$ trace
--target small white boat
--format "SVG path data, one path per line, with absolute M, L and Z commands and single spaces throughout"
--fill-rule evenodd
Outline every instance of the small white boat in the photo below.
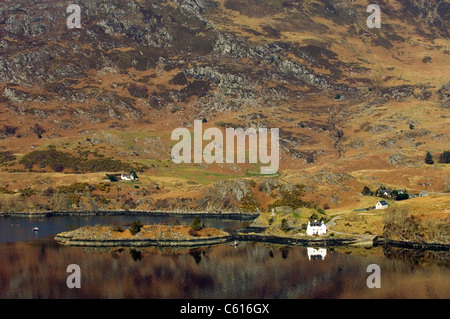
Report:
M 230 245 L 233 247 L 236 247 L 240 244 L 238 243 L 240 242 L 236 241 Z
M 37 232 L 39 230 L 38 227 L 34 227 L 32 230 L 35 232 Z

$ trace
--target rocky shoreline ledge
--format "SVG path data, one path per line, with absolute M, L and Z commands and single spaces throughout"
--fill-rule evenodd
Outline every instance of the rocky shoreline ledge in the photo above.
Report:
M 195 246 L 212 245 L 226 242 L 231 240 L 232 236 L 228 233 L 214 228 L 206 228 L 196 231 L 189 226 L 144 225 L 136 234 L 132 234 L 129 230 L 124 230 L 114 226 L 101 226 L 97 227 L 85 226 L 72 231 L 64 232 L 60 233 L 55 236 L 55 240 L 60 243 L 65 245 L 76 246 L 115 247 L 169 246 Z
M 384 245 L 402 248 L 413 249 L 439 251 L 450 251 L 450 246 L 449 244 L 429 242 L 417 242 L 402 240 L 398 240 L 387 238 L 380 237 L 374 240 L 374 245 Z
M 166 216 L 172 215 L 173 216 L 193 216 L 197 215 L 203 217 L 221 217 L 241 219 L 253 219 L 259 216 L 259 213 L 238 212 L 208 211 L 165 211 L 157 210 L 159 211 L 127 210 L 111 210 L 109 211 L 52 211 L 20 212 L 0 212 L 0 217 L 22 217 L 29 218 L 38 217 L 40 218 L 45 217 L 68 216 L 91 216 L 114 215 L 143 215 Z
M 213 228 L 205 228 L 194 232 L 190 226 L 145 225 L 140 232 L 134 235 L 131 234 L 129 230 L 119 230 L 114 226 L 101 226 L 95 227 L 87 226 L 71 231 L 59 233 L 55 236 L 55 240 L 61 244 L 70 246 L 89 247 L 148 247 L 152 246 L 167 247 L 189 247 L 208 246 L 236 241 L 251 241 L 294 246 L 316 246 L 325 247 L 348 246 L 357 246 L 369 248 L 374 246 L 387 245 L 408 248 L 430 250 L 450 250 L 449 245 L 434 243 L 418 243 L 389 240 L 382 237 L 377 237 L 370 241 L 352 237 L 332 237 L 328 236 L 310 237 L 303 237 L 283 236 L 260 233 L 240 231 L 230 233 Z

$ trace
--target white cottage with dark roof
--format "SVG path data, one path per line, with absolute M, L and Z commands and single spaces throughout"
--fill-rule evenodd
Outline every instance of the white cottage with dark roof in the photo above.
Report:
M 388 203 L 384 200 L 380 201 L 378 201 L 375 206 L 375 209 L 385 209 L 389 207 Z
M 121 175 L 120 173 L 120 178 L 121 180 L 125 180 L 130 181 L 135 180 L 134 175 L 132 174 L 126 174 L 122 173 Z
M 311 235 L 325 235 L 327 231 L 327 229 L 325 224 L 323 221 L 319 222 L 316 220 L 313 222 L 308 221 L 307 230 L 306 229 L 307 235 L 313 236 Z

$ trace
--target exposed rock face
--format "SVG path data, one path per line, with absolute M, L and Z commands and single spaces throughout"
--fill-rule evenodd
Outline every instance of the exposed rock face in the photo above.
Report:
M 198 206 L 201 210 L 214 211 L 230 211 L 239 209 L 239 203 L 250 191 L 250 180 L 233 180 L 231 181 L 220 181 L 212 184 L 210 188 L 207 189 L 205 193 L 202 197 L 198 202 Z
M 344 83 L 345 78 L 341 68 L 366 73 L 371 71 L 354 63 L 343 63 L 332 49 L 316 43 L 301 46 L 287 41 L 269 41 L 257 44 L 240 35 L 225 31 L 219 27 L 220 6 L 213 1 L 195 0 L 164 1 L 160 3 L 125 1 L 90 1 L 82 5 L 82 28 L 78 30 L 68 30 L 65 24 L 67 3 L 57 1 L 51 5 L 40 3 L 29 3 L 7 0 L 1 5 L 0 20 L 4 25 L 0 47 L 5 54 L 0 56 L 0 78 L 5 82 L 30 88 L 44 86 L 46 101 L 58 100 L 91 104 L 94 97 L 110 94 L 108 98 L 101 98 L 96 114 L 107 105 L 114 105 L 108 117 L 126 120 L 136 119 L 142 116 L 135 108 L 135 99 L 126 102 L 118 91 L 104 92 L 105 88 L 81 86 L 79 81 L 88 81 L 95 73 L 110 68 L 123 71 L 133 68 L 140 70 L 156 69 L 161 62 L 169 68 L 178 66 L 188 78 L 205 81 L 211 85 L 211 89 L 198 105 L 205 112 L 223 109 L 240 110 L 245 104 L 255 106 L 275 106 L 280 99 L 296 98 L 298 93 L 275 86 L 265 91 L 265 83 L 272 81 L 343 93 L 347 92 L 347 98 L 361 95 L 357 88 Z M 303 10 L 330 17 L 336 23 L 342 19 L 357 20 L 356 12 L 361 8 L 355 6 L 346 10 L 334 3 L 327 3 L 322 12 L 308 2 L 300 6 L 288 0 L 286 5 L 303 17 Z M 424 17 L 424 22 L 445 32 L 445 4 L 431 5 L 415 1 L 413 5 L 402 2 L 403 6 L 412 8 L 418 15 Z M 404 100 L 413 94 L 414 86 L 400 85 L 396 87 L 380 89 L 379 95 L 385 98 Z M 184 99 L 183 95 L 176 94 L 171 98 L 150 97 L 150 105 L 157 103 L 159 108 Z M 29 101 L 11 93 L 11 86 L 3 95 L 10 103 L 19 104 Z M 253 12 L 264 15 L 267 8 L 262 4 L 253 4 Z M 276 39 L 280 34 L 276 28 L 265 26 L 264 30 Z M 246 14 L 250 13 L 233 3 L 227 3 L 225 7 Z M 332 72 L 318 72 L 315 67 L 322 67 Z M 104 121 L 107 117 L 87 115 Z M 122 104 L 126 111 L 116 108 L 116 104 Z M 262 33 L 246 29 L 245 31 L 257 35 Z
M 396 166 L 415 167 L 419 167 L 421 164 L 418 160 L 411 156 L 403 153 L 398 152 L 389 156 L 388 161 L 389 164 Z
M 304 183 L 307 180 L 322 185 L 342 185 L 346 182 L 350 180 L 354 180 L 355 179 L 352 175 L 345 173 L 337 173 L 332 171 L 328 169 L 323 169 L 311 175 L 301 178 Z
M 105 150 L 112 146 L 112 156 L 156 160 L 170 160 L 170 141 L 147 137 L 119 138 L 104 130 L 157 130 L 167 132 L 177 127 L 190 127 L 194 119 L 206 118 L 209 125 L 223 129 L 231 127 L 280 128 L 281 163 L 293 170 L 347 159 L 346 155 L 372 158 L 375 153 L 390 151 L 388 162 L 393 165 L 417 166 L 417 156 L 411 152 L 425 145 L 431 149 L 442 149 L 448 138 L 444 127 L 450 94 L 448 80 L 438 72 L 429 77 L 449 54 L 441 42 L 449 39 L 448 3 L 440 1 L 398 1 L 396 5 L 383 3 L 383 29 L 373 30 L 366 29 L 367 8 L 359 2 L 276 0 L 242 2 L 235 0 L 218 1 L 202 0 L 125 1 L 94 0 L 81 3 L 81 29 L 67 29 L 67 2 L 61 0 L 47 1 L 3 0 L 0 5 L 0 106 L 5 125 L 18 127 L 16 134 L 2 134 L 3 141 L 9 142 L 16 137 L 31 137 L 30 123 L 40 122 L 48 131 L 41 141 L 64 143 L 63 139 L 88 138 L 80 133 L 88 127 L 92 136 Z M 151 204 L 158 208 L 167 207 L 224 211 L 238 210 L 243 199 L 252 194 L 247 180 L 214 183 L 199 201 L 183 198 L 156 198 Z M 299 177 L 299 181 L 335 186 L 352 180 L 351 174 L 331 172 L 314 169 L 310 177 Z M 265 196 L 278 187 L 291 187 L 274 181 L 263 181 L 260 186 Z M 418 118 L 422 106 L 434 118 L 430 121 Z M 236 164 L 229 169 L 242 175 L 243 169 Z M 421 103 L 410 113 L 409 103 Z M 440 118 L 436 129 L 429 123 Z M 33 141 L 26 149 L 40 147 Z M 405 154 L 395 154 L 400 147 Z M 409 124 L 417 126 L 408 131 Z

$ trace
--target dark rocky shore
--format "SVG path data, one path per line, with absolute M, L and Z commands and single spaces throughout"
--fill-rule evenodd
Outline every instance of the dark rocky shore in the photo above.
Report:
M 163 247 L 170 246 L 193 247 L 198 246 L 209 246 L 228 242 L 232 240 L 231 236 L 216 237 L 192 239 L 188 240 L 177 240 L 169 239 L 165 240 L 149 239 L 75 239 L 58 234 L 55 238 L 55 240 L 62 244 L 71 246 L 94 247 L 138 247 L 159 246 Z
M 193 216 L 197 215 L 203 217 L 221 217 L 241 219 L 253 219 L 259 216 L 259 213 L 224 212 L 220 211 L 215 212 L 209 211 L 194 211 L 190 212 L 184 211 L 146 211 L 138 210 L 140 211 L 128 210 L 113 210 L 109 211 L 52 211 L 20 212 L 0 212 L 0 217 L 37 217 L 41 218 L 45 217 L 68 216 L 90 216 L 113 215 L 140 215 L 169 216 L 169 215 L 176 216 Z

